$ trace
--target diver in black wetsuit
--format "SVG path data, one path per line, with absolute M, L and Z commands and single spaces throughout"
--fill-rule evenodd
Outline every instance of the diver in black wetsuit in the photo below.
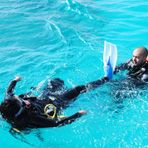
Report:
M 133 52 L 133 58 L 128 61 L 129 62 L 124 63 L 119 66 L 116 67 L 114 73 L 116 73 L 123 70 L 128 70 L 128 71 L 127 75 L 132 78 L 134 78 L 144 82 L 148 82 L 148 50 L 144 47 L 138 47 L 140 48 L 136 48 Z
M 69 124 L 74 121 L 78 118 L 87 113 L 86 112 L 85 110 L 81 110 L 73 115 L 68 117 L 62 117 L 61 118 L 60 113 L 62 109 L 67 107 L 70 102 L 75 100 L 78 95 L 87 91 L 88 90 L 93 89 L 106 82 L 109 78 L 105 77 L 100 80 L 94 81 L 89 83 L 85 85 L 78 86 L 74 88 L 67 90 L 63 92 L 62 90 L 64 86 L 64 82 L 58 78 L 51 81 L 51 84 L 47 86 L 44 90 L 42 94 L 38 97 L 31 96 L 27 94 L 22 94 L 18 96 L 14 94 L 14 89 L 16 85 L 17 82 L 21 80 L 21 77 L 16 77 L 10 84 L 6 92 L 6 96 L 4 101 L 0 106 L 0 111 L 2 115 L 3 118 L 13 126 L 11 127 L 19 129 L 30 128 L 51 127 L 64 126 L 62 125 Z M 56 92 L 60 92 L 61 93 L 56 93 Z

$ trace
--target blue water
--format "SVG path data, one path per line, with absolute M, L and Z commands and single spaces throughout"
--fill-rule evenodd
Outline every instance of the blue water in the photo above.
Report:
M 148 47 L 148 2 L 144 0 L 133 0 L 129 1 L 125 0 L 112 0 L 108 1 L 100 0 L 56 0 L 0 0 L 0 99 L 2 101 L 9 82 L 17 75 L 21 75 L 23 79 L 17 86 L 15 92 L 18 94 L 29 91 L 31 86 L 39 86 L 38 94 L 48 79 L 58 77 L 64 80 L 66 86 L 70 88 L 103 77 L 103 64 L 102 57 L 104 40 L 112 42 L 118 45 L 118 64 L 125 61 L 131 57 L 134 48 L 142 45 Z M 138 88 L 126 81 L 126 77 L 125 73 L 121 73 L 115 76 L 113 81 L 97 89 L 86 94 L 81 95 L 77 99 L 69 108 L 64 111 L 65 115 L 70 115 L 81 109 L 88 110 L 88 114 L 70 125 L 58 128 L 49 128 L 34 130 L 29 133 L 23 133 L 15 138 L 9 133 L 10 125 L 1 119 L 0 122 L 0 146 L 5 148 L 12 146 L 22 148 L 38 147 L 43 148 L 96 148 L 100 147 L 108 148 L 112 147 L 125 148 L 144 148 L 148 147 L 148 120 L 147 116 L 148 108 L 148 93 L 147 84 Z

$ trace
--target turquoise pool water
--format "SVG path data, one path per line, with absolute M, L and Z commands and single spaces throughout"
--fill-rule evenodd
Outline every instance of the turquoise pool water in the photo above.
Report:
M 100 0 L 56 0 L 1 0 L 0 3 L 0 90 L 0 100 L 2 100 L 9 82 L 16 75 L 21 75 L 24 79 L 16 86 L 16 93 L 20 94 L 29 90 L 31 86 L 37 86 L 41 89 L 48 79 L 59 77 L 64 80 L 66 85 L 70 88 L 80 84 L 84 84 L 90 81 L 103 77 L 103 67 L 102 56 L 104 39 L 118 45 L 118 64 L 125 61 L 131 57 L 133 48 L 142 45 L 148 47 L 148 2 L 144 0 L 133 0 L 129 1 L 125 0 L 112 0 L 108 1 Z M 69 108 L 64 111 L 66 115 L 70 115 L 81 109 L 88 110 L 88 114 L 70 125 L 58 128 L 49 128 L 34 130 L 30 133 L 23 133 L 15 138 L 9 133 L 10 126 L 4 121 L 0 119 L 0 146 L 6 148 L 12 146 L 22 148 L 38 147 L 43 148 L 99 148 L 97 147 L 106 148 L 115 147 L 122 148 L 144 148 L 148 147 L 148 100 L 148 92 L 147 85 L 137 87 L 125 80 L 125 73 L 121 73 L 114 77 L 113 81 L 97 89 L 86 94 L 81 95 L 77 99 Z

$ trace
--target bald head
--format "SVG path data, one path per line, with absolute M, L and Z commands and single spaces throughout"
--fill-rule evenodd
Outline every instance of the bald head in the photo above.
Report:
M 133 59 L 132 59 L 135 66 L 137 66 L 143 64 L 145 62 L 148 55 L 148 51 L 147 48 L 143 47 L 138 47 L 140 48 L 136 48 L 133 52 Z

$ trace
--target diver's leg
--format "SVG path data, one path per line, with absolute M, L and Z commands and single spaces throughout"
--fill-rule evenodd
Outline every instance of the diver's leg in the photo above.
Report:
M 54 78 L 56 79 L 51 79 L 53 80 L 49 81 L 47 86 L 46 89 L 52 92 L 59 91 L 64 89 L 64 81 L 58 78 Z
M 49 96 L 55 96 L 60 94 L 63 93 L 64 89 L 65 91 L 64 81 L 58 78 L 57 78 L 50 80 L 47 85 L 43 90 L 42 94 L 39 96 L 42 98 L 49 98 Z

